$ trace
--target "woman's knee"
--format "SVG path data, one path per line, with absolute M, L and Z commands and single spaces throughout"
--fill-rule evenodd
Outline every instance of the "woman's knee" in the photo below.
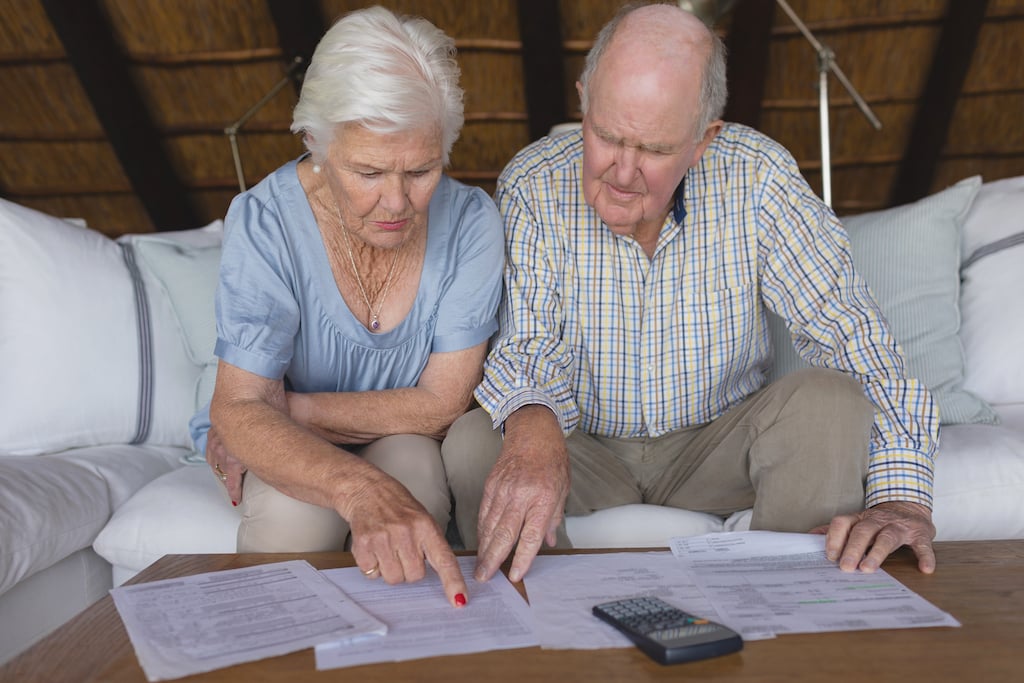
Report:
M 348 523 L 333 510 L 313 505 L 290 497 L 256 477 L 251 471 L 245 475 L 241 505 L 242 517 L 237 534 L 237 552 L 310 552 L 343 550 L 349 533 Z

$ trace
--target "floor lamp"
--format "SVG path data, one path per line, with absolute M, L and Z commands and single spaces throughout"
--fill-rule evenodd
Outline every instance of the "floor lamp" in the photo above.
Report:
M 836 63 L 834 52 L 819 42 L 795 13 L 785 0 L 775 0 L 814 48 L 818 57 L 819 85 L 819 109 L 823 199 L 828 206 L 832 207 L 828 85 L 828 73 L 831 71 L 851 96 L 858 107 L 877 131 L 883 126 L 868 105 L 859 94 Z
M 237 135 L 243 125 L 274 97 L 281 89 L 295 78 L 304 61 L 301 56 L 296 55 L 284 77 L 277 82 L 264 96 L 251 107 L 236 121 L 224 129 L 224 133 L 228 137 L 240 190 L 244 192 L 246 188 L 243 169 L 237 142 Z
M 835 61 L 835 53 L 818 41 L 785 0 L 775 0 L 778 4 L 814 48 L 818 57 L 819 87 L 819 111 L 823 198 L 826 204 L 832 207 L 829 119 L 828 73 L 832 72 L 851 96 L 858 107 L 876 130 L 881 130 L 882 124 L 850 82 Z M 707 25 L 712 26 L 731 10 L 737 0 L 679 0 L 679 6 L 701 18 Z

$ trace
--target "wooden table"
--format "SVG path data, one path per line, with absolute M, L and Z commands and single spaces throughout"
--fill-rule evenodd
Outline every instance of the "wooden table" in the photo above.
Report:
M 976 541 L 937 543 L 938 571 L 929 577 L 918 572 L 911 552 L 902 549 L 883 566 L 888 572 L 912 590 L 960 620 L 962 627 L 862 631 L 783 636 L 770 640 L 748 642 L 742 652 L 720 658 L 667 667 L 660 666 L 633 648 L 586 651 L 557 651 L 528 648 L 320 671 L 316 671 L 312 649 L 177 680 L 218 682 L 237 681 L 357 681 L 361 683 L 408 681 L 560 681 L 642 681 L 675 679 L 729 681 L 858 683 L 967 681 L 971 683 L 1024 682 L 1024 541 Z M 0 669 L 0 681 L 24 683 L 31 681 L 90 683 L 96 681 L 140 683 L 146 681 L 112 600 L 107 596 Z M 302 557 L 318 568 L 353 566 L 350 553 L 314 554 L 178 555 L 164 557 L 137 576 L 133 583 Z

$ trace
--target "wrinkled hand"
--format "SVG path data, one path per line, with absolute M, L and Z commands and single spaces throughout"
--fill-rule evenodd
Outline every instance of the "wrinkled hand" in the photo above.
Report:
M 208 463 L 225 486 L 233 505 L 238 505 L 242 498 L 242 484 L 244 475 L 247 470 L 246 466 L 229 453 L 215 428 L 211 427 L 207 434 L 207 444 L 205 456 Z
M 562 520 L 570 481 L 570 465 L 564 437 L 554 414 L 544 406 L 526 406 L 516 411 L 506 422 L 505 437 L 501 454 L 486 482 L 478 518 L 478 552 L 475 576 L 480 581 L 486 581 L 493 576 L 515 545 L 516 549 L 509 575 L 510 581 L 517 582 L 524 576 L 544 541 L 550 546 L 555 546 L 557 529 Z
M 388 584 L 420 581 L 425 575 L 427 561 L 439 575 L 449 603 L 458 608 L 466 605 L 467 587 L 455 556 L 435 521 L 419 502 L 396 480 L 382 472 L 370 474 L 358 493 L 352 496 L 346 503 L 343 515 L 350 524 L 352 539 L 351 550 L 358 566 L 368 578 L 382 577 Z
M 931 519 L 931 511 L 925 506 L 909 502 L 889 502 L 879 504 L 856 514 L 842 515 L 835 517 L 828 526 L 817 527 L 812 533 L 826 533 L 826 555 L 830 560 L 838 561 L 840 569 L 848 572 L 857 569 L 869 573 L 875 571 L 892 552 L 904 545 L 910 546 L 917 557 L 919 570 L 927 574 L 934 573 L 936 561 L 932 543 L 936 531 Z

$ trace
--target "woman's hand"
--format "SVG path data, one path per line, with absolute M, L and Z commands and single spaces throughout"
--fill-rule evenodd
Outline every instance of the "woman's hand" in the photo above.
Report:
M 432 566 L 439 576 L 450 604 L 458 608 L 466 604 L 467 587 L 455 556 L 433 518 L 398 481 L 382 472 L 378 471 L 366 474 L 366 480 L 356 493 L 346 500 L 342 514 L 350 524 L 352 540 L 351 550 L 360 569 L 370 578 L 380 576 L 389 584 L 418 581 L 426 575 L 426 561 Z
M 230 454 L 217 432 L 216 428 L 211 426 L 207 433 L 207 444 L 205 456 L 208 463 L 226 488 L 233 505 L 237 506 L 241 502 L 242 492 L 242 482 L 247 469 L 244 464 Z

